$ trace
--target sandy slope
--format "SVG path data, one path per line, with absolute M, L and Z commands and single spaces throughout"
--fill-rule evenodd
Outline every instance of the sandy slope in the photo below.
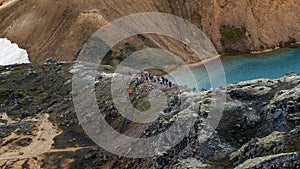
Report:
M 0 160 L 15 159 L 21 159 L 34 157 L 42 154 L 51 150 L 51 145 L 54 143 L 53 138 L 61 133 L 57 128 L 57 127 L 52 125 L 52 124 L 48 119 L 49 115 L 45 114 L 46 115 L 42 115 L 36 119 L 31 119 L 30 121 L 36 122 L 38 129 L 34 136 L 31 136 L 32 140 L 31 144 L 29 146 L 23 147 L 19 147 L 12 149 L 8 150 L 7 152 L 3 152 L 1 153 L 0 158 Z M 16 138 L 21 139 L 22 137 L 18 136 L 14 133 L 7 138 L 4 139 L 6 140 L 10 140 L 8 139 Z M 4 148 L 1 148 L 1 151 L 3 151 Z
M 23 121 L 34 122 L 37 128 L 31 136 L 26 135 L 18 135 L 14 132 L 9 136 L 3 139 L 0 151 L 0 166 L 13 166 L 14 168 L 18 168 L 22 166 L 25 162 L 32 168 L 40 168 L 41 165 L 40 162 L 43 158 L 43 153 L 64 152 L 74 152 L 81 149 L 90 147 L 74 147 L 62 149 L 52 149 L 52 145 L 54 142 L 54 137 L 62 133 L 62 131 L 58 129 L 58 127 L 54 125 L 48 120 L 49 116 L 48 114 L 44 114 L 34 118 L 28 118 Z M 12 143 L 2 146 L 5 142 L 13 139 L 17 140 L 12 142 L 15 142 L 24 138 L 31 138 L 32 142 L 28 146 L 22 147 L 16 145 Z M 4 112 L 1 118 L 3 120 L 7 120 L 7 123 L 10 124 L 17 122 L 8 117 Z M 66 166 L 73 161 L 70 160 L 65 162 Z M 68 160 L 67 158 L 64 160 Z

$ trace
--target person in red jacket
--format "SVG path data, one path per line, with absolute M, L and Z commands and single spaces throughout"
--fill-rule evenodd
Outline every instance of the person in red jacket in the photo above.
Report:
M 130 96 L 132 94 L 132 90 L 129 88 L 127 91 Z

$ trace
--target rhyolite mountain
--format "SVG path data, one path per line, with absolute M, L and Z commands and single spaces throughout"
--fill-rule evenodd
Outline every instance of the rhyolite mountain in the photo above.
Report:
M 18 44 L 23 48 L 27 49 L 32 62 L 37 63 L 41 63 L 50 56 L 65 61 L 75 60 L 83 45 L 93 33 L 107 23 L 120 17 L 130 14 L 142 12 L 160 12 L 172 14 L 179 16 L 198 26 L 211 40 L 220 53 L 243 52 L 260 51 L 266 49 L 271 49 L 277 47 L 287 46 L 300 40 L 300 3 L 296 0 L 268 0 L 264 1 L 256 0 L 165 0 L 158 1 L 154 0 L 90 0 L 86 1 L 78 0 L 66 0 L 62 1 L 44 0 L 1 0 L 0 13 L 0 37 L 5 37 Z M 182 57 L 185 61 L 191 63 L 200 60 L 193 55 L 191 51 L 179 42 L 166 37 L 151 35 L 132 37 L 114 49 L 111 55 L 120 60 L 130 52 L 147 47 L 160 47 L 168 50 Z M 129 50 L 117 50 L 120 48 L 124 48 Z M 109 62 L 114 62 L 109 58 Z

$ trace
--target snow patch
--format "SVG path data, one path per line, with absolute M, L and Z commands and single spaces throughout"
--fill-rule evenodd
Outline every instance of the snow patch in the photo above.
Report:
M 111 77 L 109 78 L 115 77 L 119 75 L 119 73 L 108 73 L 102 72 L 101 75 L 107 77 Z
M 30 63 L 28 56 L 28 54 L 26 50 L 19 48 L 17 44 L 15 43 L 13 43 L 9 40 L 5 38 L 0 38 L 0 65 L 8 65 L 17 64 Z

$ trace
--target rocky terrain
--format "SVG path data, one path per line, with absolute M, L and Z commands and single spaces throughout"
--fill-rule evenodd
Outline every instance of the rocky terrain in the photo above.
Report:
M 168 98 L 167 106 L 164 111 L 159 113 L 159 119 L 151 123 L 143 125 L 124 119 L 115 107 L 110 94 L 110 76 L 102 75 L 97 76 L 96 91 L 97 102 L 106 119 L 113 128 L 127 135 L 138 137 L 147 137 L 158 134 L 168 128 L 177 119 L 185 119 L 184 112 L 193 106 L 186 100 L 192 100 L 198 108 L 192 111 L 198 116 L 191 132 L 175 147 L 159 156 L 133 159 L 116 156 L 98 147 L 85 133 L 79 123 L 74 110 L 71 93 L 72 89 L 72 64 L 63 64 L 52 59 L 48 59 L 44 65 L 30 65 L 0 66 L 0 168 L 129 168 L 242 168 L 257 169 L 286 168 L 300 168 L 300 76 L 292 72 L 277 80 L 260 79 L 228 85 L 225 89 L 219 89 L 203 91 L 194 91 L 177 86 L 170 88 L 161 87 L 154 83 L 144 83 L 135 88 L 131 97 L 132 104 L 138 109 L 143 110 L 147 109 L 148 102 L 144 99 L 152 89 L 159 88 L 167 94 Z M 214 116 L 210 109 L 212 97 L 221 92 L 226 92 L 225 110 L 218 127 L 205 141 L 200 141 L 208 127 L 204 121 Z M 114 67 L 104 66 L 98 69 L 109 73 L 114 71 Z M 179 127 L 177 132 L 181 132 Z
M 47 57 L 54 57 L 62 61 L 66 61 L 75 60 L 83 45 L 94 32 L 109 22 L 120 17 L 135 13 L 144 12 L 160 12 L 172 14 L 179 16 L 193 23 L 205 33 L 212 41 L 219 53 L 245 52 L 260 51 L 287 46 L 299 41 L 300 37 L 300 24 L 299 26 L 300 5 L 297 0 L 269 0 L 265 1 L 255 0 L 165 0 L 158 1 L 152 0 L 91 0 L 87 1 L 75 0 L 67 0 L 61 1 L 45 0 L 41 1 L 35 0 L 0 0 L 0 38 L 5 37 L 27 50 L 30 57 L 30 61 L 36 63 L 42 63 Z M 192 51 L 181 43 L 170 38 L 148 34 L 127 39 L 125 42 L 120 42 L 108 55 L 108 60 L 109 64 L 115 64 L 133 52 L 142 49 L 149 47 L 157 47 L 169 50 L 184 59 L 184 61 L 191 63 L 199 61 Z

